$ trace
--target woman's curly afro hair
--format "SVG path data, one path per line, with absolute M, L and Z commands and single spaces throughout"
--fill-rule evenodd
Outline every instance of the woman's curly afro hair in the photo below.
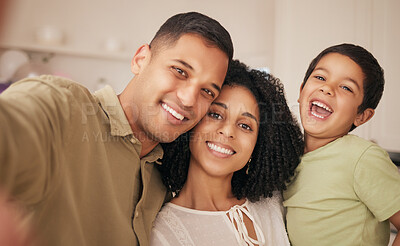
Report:
M 260 114 L 260 123 L 257 141 L 249 165 L 235 172 L 231 181 L 233 195 L 239 199 L 246 198 L 253 202 L 258 200 L 262 197 L 271 197 L 274 191 L 280 191 L 285 190 L 288 182 L 293 175 L 303 153 L 304 147 L 303 137 L 301 131 L 297 122 L 290 111 L 285 98 L 283 86 L 279 80 L 271 75 L 254 69 L 250 69 L 244 64 L 234 59 L 231 63 L 223 86 L 242 86 L 250 90 L 255 97 L 258 103 Z M 179 194 L 186 181 L 189 166 L 190 156 L 189 144 L 191 133 L 189 132 L 182 135 L 172 142 L 162 144 L 164 151 L 164 156 L 162 160 L 162 165 L 157 165 L 162 176 L 163 182 L 169 191 Z M 245 173 L 248 167 L 248 174 Z

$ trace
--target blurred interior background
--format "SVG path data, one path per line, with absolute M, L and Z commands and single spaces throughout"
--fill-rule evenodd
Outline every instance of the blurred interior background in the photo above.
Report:
M 370 122 L 356 130 L 355 134 L 376 142 L 388 151 L 396 164 L 400 163 L 400 111 L 397 97 L 400 90 L 400 1 L 396 0 L 207 0 L 200 1 L 190 0 L 149 1 L 126 0 L 9 0 L 6 5 L 1 2 L 3 24 L 0 35 L 0 91 L 14 81 L 27 76 L 49 73 L 70 78 L 84 85 L 94 91 L 109 83 L 119 94 L 133 75 L 130 70 L 130 60 L 139 46 L 150 41 L 161 24 L 169 17 L 179 12 L 196 11 L 209 15 L 219 21 L 231 34 L 235 48 L 235 56 L 252 67 L 269 71 L 284 82 L 289 105 L 294 113 L 298 114 L 297 99 L 300 85 L 309 63 L 323 49 L 332 45 L 347 42 L 358 44 L 372 52 L 385 70 L 386 85 L 384 95 L 374 117 Z
M 179 12 L 198 11 L 213 17 L 228 29 L 234 42 L 235 50 L 235 57 L 253 67 L 267 70 L 283 81 L 290 106 L 294 113 L 298 113 L 297 99 L 300 84 L 310 61 L 324 48 L 338 43 L 349 42 L 361 45 L 373 53 L 385 70 L 386 84 L 384 95 L 373 119 L 366 125 L 356 130 L 356 134 L 376 142 L 395 155 L 400 151 L 400 119 L 397 95 L 400 90 L 400 14 L 400 1 L 396 0 L 251 0 L 247 1 L 231 0 L 207 0 L 199 1 L 191 0 L 149 1 L 127 0 L 11 0 L 4 11 L 2 33 L 0 37 L 0 83 L 4 85 L 22 77 L 42 73 L 48 73 L 68 77 L 87 86 L 92 92 L 109 83 L 119 94 L 131 78 L 130 61 L 138 46 L 149 42 L 161 24 L 169 17 Z

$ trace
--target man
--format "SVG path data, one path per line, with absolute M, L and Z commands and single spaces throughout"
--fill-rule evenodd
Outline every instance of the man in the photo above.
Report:
M 153 221 L 164 200 L 166 192 L 156 168 L 162 155 L 162 150 L 158 143 L 171 141 L 194 126 L 206 113 L 210 104 L 219 94 L 229 63 L 233 55 L 233 46 L 228 32 L 216 21 L 202 14 L 191 12 L 173 16 L 162 25 L 149 45 L 143 45 L 137 51 L 131 62 L 131 70 L 135 75 L 122 93 L 117 96 L 110 86 L 92 94 L 81 85 L 65 79 L 51 76 L 25 79 L 14 84 L 0 95 L 0 186 L 11 194 L 14 200 L 25 207 L 41 245 L 147 245 Z

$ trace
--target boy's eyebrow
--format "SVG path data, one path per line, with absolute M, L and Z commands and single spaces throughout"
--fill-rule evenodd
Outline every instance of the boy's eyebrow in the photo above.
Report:
M 244 112 L 243 114 L 242 112 L 242 115 L 253 119 L 258 123 L 258 121 L 256 117 L 252 114 L 248 112 Z M 211 104 L 219 106 L 225 109 L 228 109 L 227 105 L 223 103 L 219 102 L 215 102 L 215 101 Z
M 184 61 L 180 59 L 174 59 L 173 61 L 177 62 L 181 64 L 185 67 L 189 69 L 190 70 L 194 71 L 194 69 L 191 65 Z M 218 94 L 221 90 L 221 87 L 217 85 L 218 84 L 212 82 L 211 84 L 213 88 L 214 87 L 218 92 Z

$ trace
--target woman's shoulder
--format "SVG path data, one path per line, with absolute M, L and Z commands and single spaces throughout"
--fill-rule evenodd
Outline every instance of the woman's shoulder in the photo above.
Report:
M 281 193 L 279 192 L 274 192 L 272 197 L 262 198 L 260 198 L 260 200 L 256 202 L 249 202 L 249 205 L 259 209 L 275 210 L 280 212 L 281 213 L 283 212 L 282 197 Z

